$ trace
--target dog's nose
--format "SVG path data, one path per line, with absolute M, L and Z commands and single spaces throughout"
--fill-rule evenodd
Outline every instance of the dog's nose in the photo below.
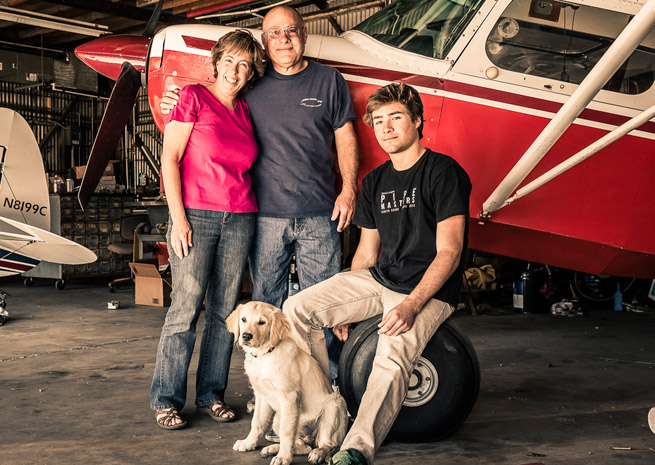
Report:
M 251 333 L 243 333 L 241 337 L 244 342 L 249 342 L 252 340 L 253 336 Z

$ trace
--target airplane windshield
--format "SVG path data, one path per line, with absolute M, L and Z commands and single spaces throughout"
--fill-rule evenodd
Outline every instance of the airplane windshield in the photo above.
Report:
M 484 0 L 398 0 L 381 10 L 354 28 L 386 44 L 411 52 L 434 58 L 444 59 L 463 30 L 468 24 L 482 4 Z
M 578 4 L 557 1 L 513 0 L 502 14 L 486 40 L 486 52 L 490 60 L 501 69 L 579 84 L 596 64 L 632 18 L 624 13 Z M 655 32 L 652 30 L 604 87 L 605 90 L 633 95 L 643 93 L 651 87 L 655 79 Z

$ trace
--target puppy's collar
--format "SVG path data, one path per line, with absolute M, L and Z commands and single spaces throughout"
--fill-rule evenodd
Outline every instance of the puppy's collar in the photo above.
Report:
M 251 358 L 257 358 L 258 356 L 253 354 L 249 352 L 246 352 L 245 356 L 245 360 L 248 361 L 253 359 Z M 272 352 L 273 351 L 275 347 L 274 346 L 270 348 L 268 348 L 270 349 L 263 354 L 261 355 L 265 355 Z

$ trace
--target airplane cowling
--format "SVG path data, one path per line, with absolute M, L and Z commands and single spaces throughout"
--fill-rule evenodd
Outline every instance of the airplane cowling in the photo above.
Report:
M 87 65 L 100 74 L 113 80 L 117 80 L 120 75 L 123 62 L 129 62 L 139 73 L 144 73 L 146 68 L 146 58 L 151 39 L 146 37 L 131 35 L 118 35 L 114 36 L 107 36 L 99 38 L 79 46 L 75 50 L 75 55 Z

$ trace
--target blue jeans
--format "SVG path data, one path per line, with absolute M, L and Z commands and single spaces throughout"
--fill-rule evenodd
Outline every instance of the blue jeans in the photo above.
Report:
M 300 291 L 327 279 L 339 272 L 341 268 L 341 239 L 337 229 L 337 221 L 331 221 L 329 216 L 322 216 L 299 218 L 281 218 L 258 216 L 255 239 L 250 259 L 250 270 L 253 282 L 252 300 L 263 301 L 281 308 L 288 295 L 288 284 L 289 268 L 292 256 L 295 252 Z M 337 376 L 337 366 L 342 344 L 334 335 L 331 329 L 325 329 L 326 342 L 330 355 L 331 377 L 333 381 Z
M 187 374 L 196 339 L 196 325 L 205 299 L 205 323 L 201 343 L 196 381 L 196 406 L 203 407 L 224 399 L 233 344 L 233 336 L 227 331 L 225 320 L 235 307 L 240 293 L 242 278 L 254 235 L 256 213 L 228 213 L 203 210 L 187 209 L 186 215 L 192 229 L 192 246 L 187 257 L 179 259 L 170 245 L 170 226 L 168 235 L 172 278 L 172 301 L 162 330 L 150 394 L 150 405 L 155 411 L 174 407 L 180 411 L 186 404 Z

